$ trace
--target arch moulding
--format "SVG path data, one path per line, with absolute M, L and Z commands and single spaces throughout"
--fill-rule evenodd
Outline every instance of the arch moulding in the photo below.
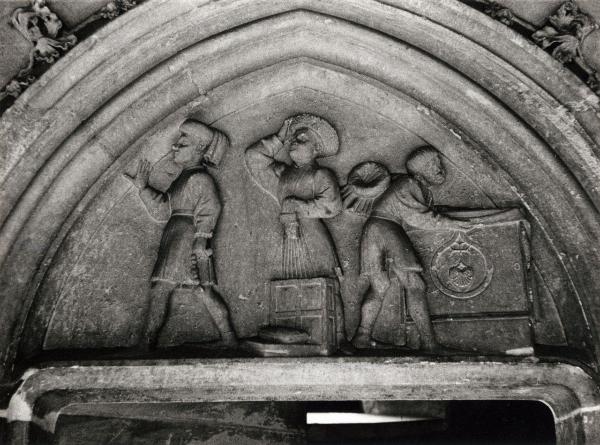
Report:
M 278 132 L 287 117 L 307 113 L 322 117 L 338 132 L 339 153 L 320 162 L 341 186 L 351 182 L 351 170 L 367 160 L 384 165 L 394 178 L 409 174 L 404 165 L 416 148 L 429 145 L 438 151 L 447 175 L 446 185 L 431 189 L 440 213 L 449 209 L 520 209 L 516 254 L 504 238 L 481 222 L 469 236 L 493 257 L 494 267 L 482 272 L 457 268 L 462 277 L 487 272 L 486 285 L 463 300 L 447 296 L 465 291 L 461 283 L 429 297 L 431 319 L 439 337 L 491 334 L 488 344 L 448 344 L 470 356 L 460 365 L 478 381 L 473 398 L 501 398 L 502 388 L 514 381 L 526 399 L 545 400 L 555 412 L 559 440 L 592 443 L 597 433 L 597 381 L 600 370 L 600 273 L 600 103 L 595 93 L 549 54 L 509 28 L 458 1 L 377 0 L 148 0 L 95 32 L 71 50 L 20 96 L 0 121 L 0 381 L 8 385 L 30 368 L 7 413 L 14 424 L 36 422 L 50 432 L 55 426 L 33 412 L 37 403 L 67 380 L 79 404 L 90 393 L 84 372 L 43 367 L 54 352 L 82 362 L 96 355 L 133 350 L 142 342 L 152 270 L 160 247 L 163 226 L 148 216 L 131 181 L 140 159 L 149 159 L 157 172 L 186 118 L 199 121 L 223 134 L 230 143 L 219 167 L 208 170 L 219 191 L 221 211 L 212 244 L 219 289 L 239 341 L 256 336 L 271 314 L 264 290 L 273 263 L 282 261 L 278 203 L 254 184 L 248 161 L 248 147 Z M 430 399 L 468 398 L 464 389 L 439 388 L 413 375 L 423 362 L 359 359 L 269 359 L 260 365 L 248 358 L 242 367 L 268 366 L 272 373 L 295 364 L 311 383 L 319 372 L 348 372 L 355 377 L 349 392 L 366 398 L 368 375 L 382 372 L 373 396 L 381 396 L 391 366 Z M 340 260 L 346 338 L 352 339 L 362 318 L 359 240 L 368 212 L 345 209 L 327 223 Z M 190 319 L 203 316 L 197 307 L 175 311 L 175 302 L 158 343 L 168 347 L 197 342 L 218 332 L 202 332 Z M 202 359 L 181 385 L 196 385 L 204 369 L 211 375 L 221 366 L 235 381 L 240 363 Z M 456 371 L 451 362 L 436 356 L 430 372 L 432 380 Z M 124 373 L 119 364 L 92 364 L 89 372 Z M 459 328 L 441 303 L 442 299 L 473 327 Z M 303 385 L 300 370 L 281 388 L 284 395 Z M 546 398 L 535 387 L 530 375 L 538 371 L 549 390 Z M 165 192 L 171 183 L 155 172 L 150 183 Z M 128 401 L 144 391 L 132 384 L 138 377 L 128 377 Z M 173 369 L 163 362 L 155 369 L 167 379 Z M 470 353 L 495 356 L 481 365 Z M 323 390 L 323 399 L 333 399 L 341 389 Z M 415 331 L 408 314 L 407 348 Z M 394 388 L 395 397 L 409 397 L 410 389 Z M 507 358 L 525 350 L 536 359 Z M 437 270 L 432 252 L 424 269 Z M 234 383 L 228 400 L 241 400 Z M 492 377 L 490 363 L 497 364 L 501 377 Z M 448 237 L 440 232 L 438 242 L 448 244 Z M 145 364 L 134 371 L 142 375 L 150 365 Z M 514 387 L 506 397 L 520 398 Z M 196 400 L 208 400 L 199 388 Z M 488 293 L 493 303 L 480 303 Z M 228 385 L 215 377 L 214 386 Z M 161 385 L 152 380 L 149 392 Z M 191 303 L 181 295 L 181 307 Z M 173 387 L 172 402 L 180 399 Z M 561 376 L 571 376 L 560 386 Z

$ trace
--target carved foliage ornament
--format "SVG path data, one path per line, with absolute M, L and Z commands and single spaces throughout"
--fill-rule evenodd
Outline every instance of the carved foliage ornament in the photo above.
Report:
M 77 38 L 74 33 L 91 23 L 100 19 L 112 19 L 132 8 L 136 5 L 136 0 L 114 0 L 109 2 L 97 12 L 91 16 L 73 30 L 65 31 L 61 20 L 46 4 L 46 0 L 32 0 L 30 7 L 15 8 L 11 16 L 11 23 L 31 45 L 27 66 L 20 70 L 16 78 L 9 82 L 0 93 L 0 101 L 8 96 L 17 97 L 30 85 L 36 80 L 36 70 L 40 63 L 48 65 L 52 64 L 78 42 Z
M 11 17 L 11 23 L 31 44 L 33 48 L 30 52 L 29 62 L 28 66 L 19 72 L 19 76 L 30 73 L 35 61 L 42 61 L 48 63 L 53 63 L 59 56 L 77 43 L 77 39 L 74 35 L 67 33 L 61 31 L 63 24 L 56 14 L 51 11 L 46 5 L 44 0 L 34 0 L 30 8 L 17 8 L 13 13 Z
M 109 19 L 113 19 L 127 11 L 132 8 L 136 6 L 136 0 L 115 0 L 110 2 L 105 6 L 97 13 L 95 15 L 99 16 L 99 18 Z
M 17 97 L 36 79 L 33 73 L 35 62 L 42 62 L 48 64 L 52 64 L 63 54 L 77 43 L 77 38 L 71 33 L 64 32 L 62 21 L 46 5 L 45 0 L 33 0 L 30 7 L 18 8 L 11 14 L 11 23 L 31 45 L 27 66 L 20 70 L 16 78 L 11 81 L 0 94 L 0 99 L 9 96 Z
M 489 15 L 495 19 L 508 26 L 512 26 L 515 22 L 516 18 L 511 10 L 495 2 L 491 2 L 486 5 L 484 12 Z
M 562 4 L 554 14 L 550 16 L 546 25 L 532 35 L 533 40 L 545 49 L 551 49 L 552 56 L 563 63 L 574 62 L 588 74 L 588 85 L 597 92 L 600 92 L 599 75 L 586 61 L 582 53 L 582 45 L 584 41 L 591 33 L 599 28 L 598 24 L 588 15 L 582 12 L 579 7 L 574 1 L 570 0 Z
M 585 39 L 593 32 L 600 28 L 591 16 L 581 11 L 575 0 L 567 0 L 548 19 L 546 24 L 542 28 L 537 30 L 528 23 L 520 19 L 509 9 L 493 1 L 486 1 L 486 6 L 484 10 L 487 14 L 508 26 L 519 25 L 532 32 L 531 39 L 544 49 L 549 50 L 552 56 L 563 64 L 574 63 L 586 73 L 587 77 L 586 82 L 596 93 L 600 95 L 600 74 L 587 62 L 582 50 Z

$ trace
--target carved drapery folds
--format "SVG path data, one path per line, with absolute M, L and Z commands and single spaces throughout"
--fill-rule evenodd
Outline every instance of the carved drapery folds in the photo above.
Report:
M 214 287 L 218 283 L 214 271 L 212 237 L 223 206 L 213 178 L 206 170 L 206 165 L 217 166 L 230 145 L 226 135 L 195 120 L 187 119 L 179 128 L 179 137 L 166 157 L 178 168 L 179 173 L 165 193 L 149 185 L 151 169 L 148 160 L 140 160 L 135 178 L 130 178 L 139 192 L 139 196 L 150 216 L 157 221 L 167 221 L 162 236 L 157 259 L 151 278 L 152 284 L 140 346 L 146 350 L 155 349 L 158 343 L 159 334 L 166 322 L 169 305 L 175 291 L 184 288 L 191 292 L 204 306 L 218 330 L 223 343 L 228 346 L 236 346 L 237 340 L 229 319 L 228 309 Z

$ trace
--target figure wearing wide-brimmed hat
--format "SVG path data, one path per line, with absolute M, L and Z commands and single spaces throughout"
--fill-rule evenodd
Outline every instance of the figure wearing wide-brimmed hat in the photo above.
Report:
M 423 269 L 407 232 L 410 228 L 463 230 L 471 228 L 471 224 L 465 221 L 451 219 L 434 211 L 430 186 L 443 184 L 446 179 L 446 171 L 440 154 L 434 147 L 426 146 L 415 150 L 408 156 L 406 164 L 407 174 L 398 175 L 392 180 L 387 168 L 375 162 L 364 162 L 352 169 L 343 191 L 345 207 L 368 217 L 363 229 L 360 247 L 361 275 L 368 280 L 369 288 L 362 302 L 360 323 L 352 342 L 359 349 L 373 347 L 376 343 L 372 337 L 375 324 L 389 291 L 403 295 L 409 313 L 419 334 L 421 349 L 433 353 L 448 352 L 437 341 L 429 313 L 425 282 L 422 276 Z M 399 288 L 394 288 L 392 281 L 397 281 Z
M 152 285 L 147 318 L 142 340 L 143 346 L 150 348 L 155 347 L 160 329 L 165 321 L 170 295 L 176 287 L 187 287 L 197 290 L 219 330 L 224 343 L 231 345 L 236 344 L 236 338 L 230 322 L 227 308 L 213 288 L 216 283 L 210 242 L 221 211 L 221 204 L 214 180 L 206 170 L 205 165 L 218 165 L 229 144 L 227 137 L 218 131 L 189 118 L 178 127 L 180 134 L 170 153 L 173 162 L 182 170 L 165 194 L 148 185 L 151 166 L 146 160 L 140 161 L 134 182 L 139 190 L 139 195 L 150 215 L 158 221 L 167 221 L 161 240 L 158 256 L 151 279 Z
M 284 228 L 283 247 L 283 261 L 279 279 L 298 279 L 320 277 L 336 278 L 336 269 L 340 267 L 331 235 L 322 220 L 335 217 L 342 211 L 342 202 L 336 177 L 332 171 L 317 164 L 316 159 L 335 155 L 339 149 L 339 143 L 336 131 L 328 122 L 317 116 L 309 114 L 300 114 L 287 119 L 278 134 L 264 139 L 246 150 L 245 156 L 248 169 L 253 178 L 262 189 L 280 203 L 280 220 Z M 339 300 L 337 320 L 338 338 L 341 343 L 345 343 L 343 307 Z

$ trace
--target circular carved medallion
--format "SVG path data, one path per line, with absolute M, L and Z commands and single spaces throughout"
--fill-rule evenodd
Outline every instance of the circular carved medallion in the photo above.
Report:
M 432 258 L 431 274 L 434 285 L 443 293 L 451 297 L 461 299 L 473 298 L 481 293 L 488 287 L 493 275 L 493 268 L 482 251 L 462 232 L 457 232 L 453 239 L 439 248 Z

